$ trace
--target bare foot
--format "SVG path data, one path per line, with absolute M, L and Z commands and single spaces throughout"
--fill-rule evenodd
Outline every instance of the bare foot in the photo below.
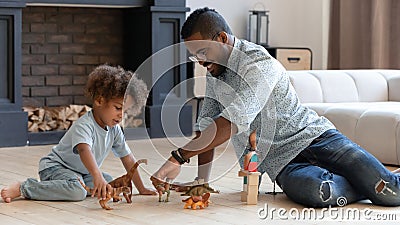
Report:
M 146 188 L 140 191 L 139 192 L 140 195 L 157 195 L 157 193 L 155 190 L 151 189 L 148 189 Z
M 392 173 L 400 173 L 400 168 L 397 169 L 392 171 Z
M 20 181 L 2 189 L 1 192 L 1 197 L 2 197 L 4 202 L 9 203 L 10 203 L 12 199 L 16 198 L 21 196 L 20 189 L 21 182 L 20 184 Z

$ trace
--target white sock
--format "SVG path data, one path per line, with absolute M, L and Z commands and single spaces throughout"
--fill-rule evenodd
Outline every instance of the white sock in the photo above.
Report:
M 212 163 L 208 163 L 203 165 L 202 165 L 198 167 L 198 177 L 196 178 L 197 180 L 202 179 L 204 180 L 204 182 L 208 183 L 208 182 L 210 178 L 211 171 L 212 165 Z

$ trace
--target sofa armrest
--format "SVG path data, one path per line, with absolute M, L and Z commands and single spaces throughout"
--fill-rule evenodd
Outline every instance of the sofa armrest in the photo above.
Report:
M 400 76 L 395 76 L 388 78 L 387 83 L 388 81 L 388 100 L 391 101 L 400 101 Z

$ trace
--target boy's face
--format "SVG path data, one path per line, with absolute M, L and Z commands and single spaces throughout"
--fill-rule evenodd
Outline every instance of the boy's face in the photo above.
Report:
M 95 119 L 98 124 L 103 128 L 106 126 L 112 127 L 118 124 L 122 121 L 122 117 L 123 113 L 122 114 L 123 102 L 124 98 L 114 98 L 108 101 L 107 101 L 103 98 L 101 97 L 96 100 L 94 105 L 95 107 L 93 113 Z

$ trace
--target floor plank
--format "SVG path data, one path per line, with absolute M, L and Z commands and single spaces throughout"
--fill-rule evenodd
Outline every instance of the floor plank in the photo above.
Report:
M 267 176 L 263 174 L 263 181 L 260 186 L 259 200 L 257 205 L 247 205 L 239 200 L 243 181 L 237 174 L 239 167 L 234 153 L 230 143 L 226 143 L 216 149 L 216 161 L 213 166 L 211 186 L 221 192 L 217 194 L 212 194 L 210 198 L 212 202 L 209 207 L 203 210 L 197 210 L 183 209 L 181 193 L 172 192 L 169 203 L 158 202 L 158 196 L 142 196 L 134 189 L 133 203 L 128 205 L 125 201 L 117 203 L 109 202 L 108 204 L 115 209 L 109 211 L 103 210 L 98 203 L 97 199 L 89 197 L 83 201 L 71 202 L 34 201 L 19 199 L 7 204 L 0 201 L 0 224 L 134 224 L 229 224 L 265 224 L 269 223 L 278 224 L 288 221 L 276 215 L 272 218 L 260 219 L 258 215 L 259 210 L 265 209 L 266 205 L 270 208 L 285 210 L 304 210 L 302 206 L 292 202 L 283 194 L 272 195 L 264 193 L 272 191 L 273 185 Z M 14 148 L 0 148 L 2 159 L 0 166 L 0 189 L 15 181 L 21 181 L 29 177 L 37 178 L 37 168 L 39 159 L 50 152 L 52 145 L 43 146 L 29 146 Z M 187 139 L 174 138 L 170 139 L 160 139 L 127 141 L 137 159 L 148 158 L 148 165 L 141 164 L 138 170 L 146 186 L 150 187 L 151 183 L 148 178 L 161 166 L 169 155 L 171 150 L 183 145 Z M 349 205 L 348 208 L 356 208 L 360 210 L 371 209 L 374 214 L 384 214 L 395 215 L 398 223 L 400 219 L 400 207 L 379 207 L 366 202 Z M 125 173 L 121 161 L 110 154 L 100 169 L 116 177 Z M 176 181 L 184 182 L 192 180 L 196 175 L 196 157 L 189 165 L 182 168 L 182 172 Z M 306 224 L 322 224 L 326 225 L 335 220 L 324 218 L 315 220 L 301 220 Z M 360 222 L 352 220 L 352 224 Z M 394 221 L 386 221 L 387 224 Z

